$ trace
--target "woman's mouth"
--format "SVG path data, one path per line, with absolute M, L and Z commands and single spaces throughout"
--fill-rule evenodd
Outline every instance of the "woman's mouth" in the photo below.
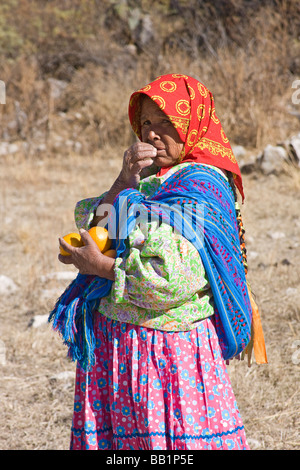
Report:
M 163 148 L 157 148 L 157 156 L 165 154 L 165 149 Z

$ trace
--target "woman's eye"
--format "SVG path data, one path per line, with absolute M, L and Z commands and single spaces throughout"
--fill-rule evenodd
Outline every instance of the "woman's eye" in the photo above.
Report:
M 141 122 L 141 126 L 143 127 L 148 126 L 152 124 L 151 120 L 145 120 Z M 162 119 L 160 123 L 165 125 L 166 123 L 167 125 L 171 124 L 171 121 L 168 119 Z

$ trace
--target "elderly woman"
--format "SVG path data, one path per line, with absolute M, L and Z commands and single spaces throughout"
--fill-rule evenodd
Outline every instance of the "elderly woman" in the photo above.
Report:
M 236 202 L 235 185 L 243 196 L 240 171 L 227 138 L 215 113 L 213 97 L 206 87 L 193 78 L 177 73 L 160 77 L 131 96 L 129 106 L 129 116 L 132 128 L 140 140 L 125 151 L 121 172 L 111 188 L 104 195 L 79 202 L 75 210 L 75 218 L 84 243 L 83 247 L 75 248 L 60 240 L 61 245 L 71 256 L 58 255 L 61 262 L 74 264 L 79 270 L 78 277 L 59 300 L 51 316 L 69 347 L 70 356 L 78 361 L 71 441 L 71 449 L 160 449 L 164 450 L 205 449 L 248 449 L 244 429 L 226 369 L 226 360 L 233 358 L 246 348 L 251 336 L 252 306 L 246 279 L 246 262 L 241 221 Z M 113 259 L 103 255 L 87 232 L 91 226 L 99 224 L 113 227 L 112 219 L 117 219 L 117 233 L 113 236 L 117 257 Z M 121 237 L 124 222 L 127 228 Z

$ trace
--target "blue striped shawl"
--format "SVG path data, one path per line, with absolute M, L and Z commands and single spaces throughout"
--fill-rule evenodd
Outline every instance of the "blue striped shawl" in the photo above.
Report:
M 216 171 L 209 166 L 192 164 L 187 167 L 180 169 L 166 180 L 149 199 L 135 189 L 127 189 L 119 194 L 114 202 L 113 216 L 108 223 L 108 229 L 118 256 L 122 256 L 126 248 L 126 238 L 138 223 L 151 220 L 155 217 L 171 225 L 194 245 L 200 255 L 212 290 L 214 301 L 216 329 L 224 359 L 232 358 L 241 352 L 247 345 L 251 336 L 251 324 L 252 312 L 242 259 L 233 193 L 227 181 Z M 68 354 L 73 360 L 77 360 L 83 370 L 89 370 L 94 364 L 94 355 L 95 341 L 93 329 L 93 311 L 99 306 L 100 300 L 110 292 L 112 281 L 94 276 L 83 275 L 79 273 L 75 280 L 70 284 L 59 299 L 49 317 L 49 321 L 53 321 L 53 328 L 59 331 L 68 349 Z

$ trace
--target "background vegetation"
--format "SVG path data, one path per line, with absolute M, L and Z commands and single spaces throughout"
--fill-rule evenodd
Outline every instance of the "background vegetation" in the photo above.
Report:
M 5 140 L 27 142 L 23 148 L 29 154 L 37 154 L 36 149 L 56 152 L 61 142 L 69 141 L 65 150 L 91 154 L 106 146 L 126 146 L 132 140 L 127 117 L 127 103 L 131 92 L 163 73 L 173 72 L 191 74 L 207 85 L 214 94 L 218 113 L 232 142 L 252 148 L 260 148 L 267 143 L 280 141 L 299 127 L 297 120 L 290 112 L 293 80 L 300 76 L 300 3 L 296 0 L 158 0 L 152 2 L 132 0 L 9 0 L 3 0 L 0 6 L 0 79 L 5 81 L 7 89 L 7 103 L 4 110 L 1 106 L 0 137 Z

